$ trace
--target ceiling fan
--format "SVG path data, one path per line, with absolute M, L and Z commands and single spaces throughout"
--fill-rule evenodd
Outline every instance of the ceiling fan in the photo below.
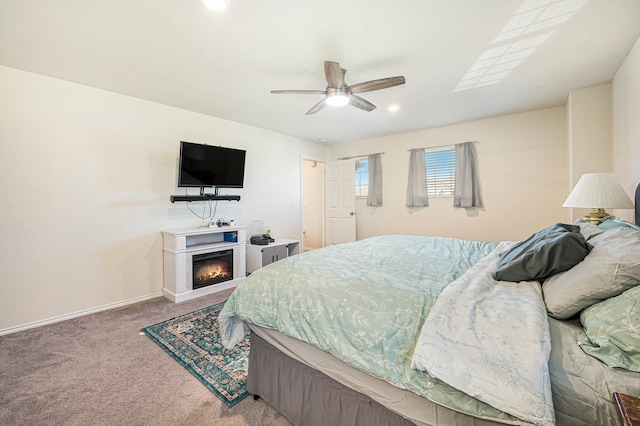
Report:
M 402 76 L 389 77 L 355 84 L 350 86 L 345 83 L 345 78 L 346 70 L 342 68 L 338 62 L 326 61 L 324 63 L 325 76 L 328 84 L 325 90 L 272 90 L 271 94 L 324 94 L 325 98 L 312 107 L 305 115 L 310 115 L 317 112 L 327 105 L 334 106 L 340 106 L 348 104 L 368 112 L 373 110 L 377 107 L 370 102 L 355 94 L 359 93 L 373 91 L 400 85 L 405 83 L 405 78 Z

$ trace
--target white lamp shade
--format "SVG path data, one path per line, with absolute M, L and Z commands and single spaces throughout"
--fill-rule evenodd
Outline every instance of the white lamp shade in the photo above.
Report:
M 564 203 L 562 207 L 591 208 L 602 208 L 629 209 L 634 208 L 633 203 L 622 187 L 617 181 L 613 174 L 609 173 L 595 173 L 591 174 L 584 174 L 580 179 Z

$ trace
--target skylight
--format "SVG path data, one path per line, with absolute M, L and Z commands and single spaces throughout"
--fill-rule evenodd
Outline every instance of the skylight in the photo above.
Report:
M 488 49 L 484 51 L 463 76 L 453 91 L 458 92 L 496 84 L 503 80 L 506 76 L 548 39 L 551 34 L 562 24 L 566 22 L 578 11 L 587 4 L 590 0 L 525 0 L 519 8 L 492 41 Z

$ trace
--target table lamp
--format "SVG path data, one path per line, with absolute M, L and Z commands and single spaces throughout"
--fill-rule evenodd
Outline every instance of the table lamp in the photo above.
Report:
M 604 208 L 621 209 L 629 209 L 634 208 L 633 203 L 622 187 L 612 173 L 594 173 L 590 174 L 584 174 L 573 189 L 564 203 L 562 207 L 589 208 L 593 210 L 582 219 L 595 225 L 599 224 L 602 218 L 609 216 L 609 213 L 605 212 Z

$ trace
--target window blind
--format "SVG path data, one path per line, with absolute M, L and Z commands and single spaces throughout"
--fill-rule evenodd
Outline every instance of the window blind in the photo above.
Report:
M 430 150 L 425 151 L 426 176 L 427 184 L 427 191 L 429 196 L 440 197 L 453 197 L 454 193 L 455 183 L 456 156 L 454 147 L 449 147 L 444 149 Z

